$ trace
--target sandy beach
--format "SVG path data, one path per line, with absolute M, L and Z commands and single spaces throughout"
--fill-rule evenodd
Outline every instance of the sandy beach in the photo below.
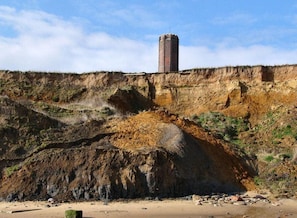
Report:
M 192 200 L 174 200 L 152 201 L 124 201 L 110 202 L 106 205 L 101 201 L 70 203 L 57 203 L 51 204 L 47 202 L 13 202 L 9 203 L 5 202 L 0 202 L 0 217 L 5 218 L 23 217 L 38 218 L 58 218 L 65 217 L 65 211 L 70 209 L 83 211 L 83 217 L 88 218 L 106 217 L 111 218 L 121 217 L 123 218 L 127 217 L 131 218 L 136 217 L 151 217 L 155 218 L 162 217 L 180 217 L 178 218 L 205 217 L 259 217 L 263 218 L 268 217 L 297 217 L 297 200 L 283 199 L 269 203 L 261 202 L 251 205 L 224 204 L 219 206 L 208 204 L 196 205 Z

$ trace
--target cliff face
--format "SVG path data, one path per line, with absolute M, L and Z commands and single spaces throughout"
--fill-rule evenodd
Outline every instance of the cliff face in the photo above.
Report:
M 186 118 L 206 112 L 219 112 L 226 116 L 239 117 L 248 121 L 250 130 L 238 136 L 243 142 L 255 145 L 251 150 L 258 152 L 266 139 L 261 131 L 256 132 L 260 124 L 271 123 L 265 120 L 268 113 L 276 111 L 291 115 L 279 123 L 274 123 L 275 126 L 290 126 L 290 131 L 295 131 L 295 124 L 290 121 L 295 119 L 294 111 L 297 94 L 297 65 L 268 67 L 259 66 L 251 67 L 231 67 L 187 70 L 179 73 L 145 74 L 128 74 L 113 72 L 104 72 L 81 74 L 71 74 L 24 72 L 0 72 L 0 91 L 2 95 L 0 103 L 1 145 L 0 166 L 1 174 L 0 197 L 7 200 L 20 199 L 44 199 L 50 196 L 63 200 L 75 199 L 112 198 L 129 198 L 151 196 L 171 197 L 197 193 L 225 192 L 246 190 L 255 188 L 252 178 L 266 168 L 266 163 L 258 165 L 256 158 L 252 158 L 242 150 L 235 149 L 230 143 Z M 294 138 L 280 138 L 278 143 L 289 151 L 294 144 Z M 294 165 L 287 166 L 288 171 L 292 172 Z M 272 148 L 265 142 L 267 151 Z
M 266 113 L 272 108 L 281 105 L 293 105 L 296 98 L 296 92 L 297 82 L 296 78 L 297 66 L 293 65 L 284 66 L 266 67 L 262 66 L 248 67 L 230 67 L 186 70 L 178 73 L 146 74 L 127 74 L 112 72 L 105 72 L 81 74 L 29 73 L 7 72 L 0 72 L 0 77 L 1 93 L 8 96 L 13 99 L 20 99 L 25 98 L 50 102 L 65 103 L 84 100 L 92 100 L 96 96 L 99 101 L 109 101 L 116 105 L 120 100 L 118 99 L 112 102 L 114 98 L 111 94 L 119 95 L 119 89 L 123 90 L 133 88 L 133 90 L 120 101 L 126 100 L 126 104 L 132 105 L 136 103 L 133 99 L 137 99 L 137 102 L 145 101 L 145 107 L 135 106 L 134 110 L 139 108 L 143 109 L 154 104 L 167 108 L 172 112 L 187 116 L 208 111 L 219 111 L 232 116 L 250 117 L 252 122 L 256 122 L 257 118 Z

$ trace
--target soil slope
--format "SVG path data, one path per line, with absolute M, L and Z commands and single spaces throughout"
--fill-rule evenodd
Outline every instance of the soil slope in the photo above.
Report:
M 294 121 L 297 92 L 297 65 L 268 67 L 260 66 L 231 67 L 187 70 L 182 72 L 157 74 L 128 74 L 112 72 L 98 72 L 83 74 L 73 74 L 0 71 L 0 92 L 2 96 L 0 100 L 0 144 L 0 166 L 1 174 L 0 197 L 5 200 L 24 199 L 44 199 L 51 197 L 63 200 L 109 198 L 174 197 L 197 193 L 229 192 L 255 189 L 255 183 L 264 187 L 274 186 L 283 191 L 289 187 L 291 196 L 296 192 L 296 161 L 295 142 L 297 135 L 297 125 Z M 214 120 L 206 120 L 204 113 L 221 113 L 223 122 L 228 121 L 230 117 L 243 119 L 248 126 L 240 132 L 234 130 L 235 126 L 224 128 L 222 133 L 218 133 L 221 125 Z M 199 118 L 200 122 L 195 122 L 194 116 Z
M 19 159 L 14 159 L 14 166 L 4 166 L 1 182 L 1 198 L 8 200 L 24 200 L 45 199 L 51 197 L 62 200 L 110 198 L 168 197 L 182 196 L 194 193 L 228 192 L 241 191 L 254 188 L 251 178 L 253 171 L 234 151 L 230 150 L 224 142 L 213 138 L 192 122 L 180 119 L 163 111 L 145 112 L 126 118 L 111 118 L 103 122 L 94 121 L 76 126 L 63 127 L 64 131 L 57 128 L 48 132 L 55 132 L 56 139 L 48 139 L 46 143 L 40 146 L 37 145 L 34 151 L 27 150 L 21 155 L 15 154 Z M 12 160 L 3 155 L 2 164 L 11 165 Z M 59 138 L 59 135 L 64 135 L 64 138 Z M 85 132 L 81 132 L 82 128 Z

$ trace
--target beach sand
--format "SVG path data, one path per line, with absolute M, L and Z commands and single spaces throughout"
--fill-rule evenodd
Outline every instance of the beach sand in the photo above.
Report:
M 83 217 L 88 218 L 106 217 L 111 218 L 120 218 L 153 217 L 151 218 L 172 217 L 186 218 L 197 217 L 205 218 L 216 217 L 259 217 L 263 218 L 267 217 L 271 218 L 276 217 L 297 217 L 297 201 L 288 199 L 284 199 L 273 203 L 267 203 L 261 202 L 251 205 L 243 205 L 225 204 L 222 206 L 215 207 L 210 204 L 196 205 L 192 200 L 174 200 L 152 201 L 126 201 L 110 202 L 106 205 L 100 201 L 73 203 L 67 203 L 51 204 L 47 202 L 13 202 L 9 203 L 5 202 L 0 202 L 0 218 L 11 218 L 16 217 L 21 218 L 60 218 L 65 217 L 65 211 L 70 209 L 83 211 Z

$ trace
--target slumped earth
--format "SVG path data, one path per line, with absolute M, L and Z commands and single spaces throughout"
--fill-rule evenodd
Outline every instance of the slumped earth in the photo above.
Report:
M 0 71 L 0 198 L 5 201 L 24 200 L 46 200 L 51 197 L 59 201 L 145 198 L 156 199 L 187 196 L 194 194 L 203 195 L 215 193 L 229 193 L 253 190 L 269 189 L 276 198 L 296 198 L 297 183 L 296 148 L 297 127 L 296 123 L 297 111 L 296 106 L 297 66 L 293 65 L 287 66 L 251 66 L 199 69 L 194 69 L 176 73 L 150 74 L 127 74 L 119 72 L 98 72 L 81 74 L 22 72 Z

